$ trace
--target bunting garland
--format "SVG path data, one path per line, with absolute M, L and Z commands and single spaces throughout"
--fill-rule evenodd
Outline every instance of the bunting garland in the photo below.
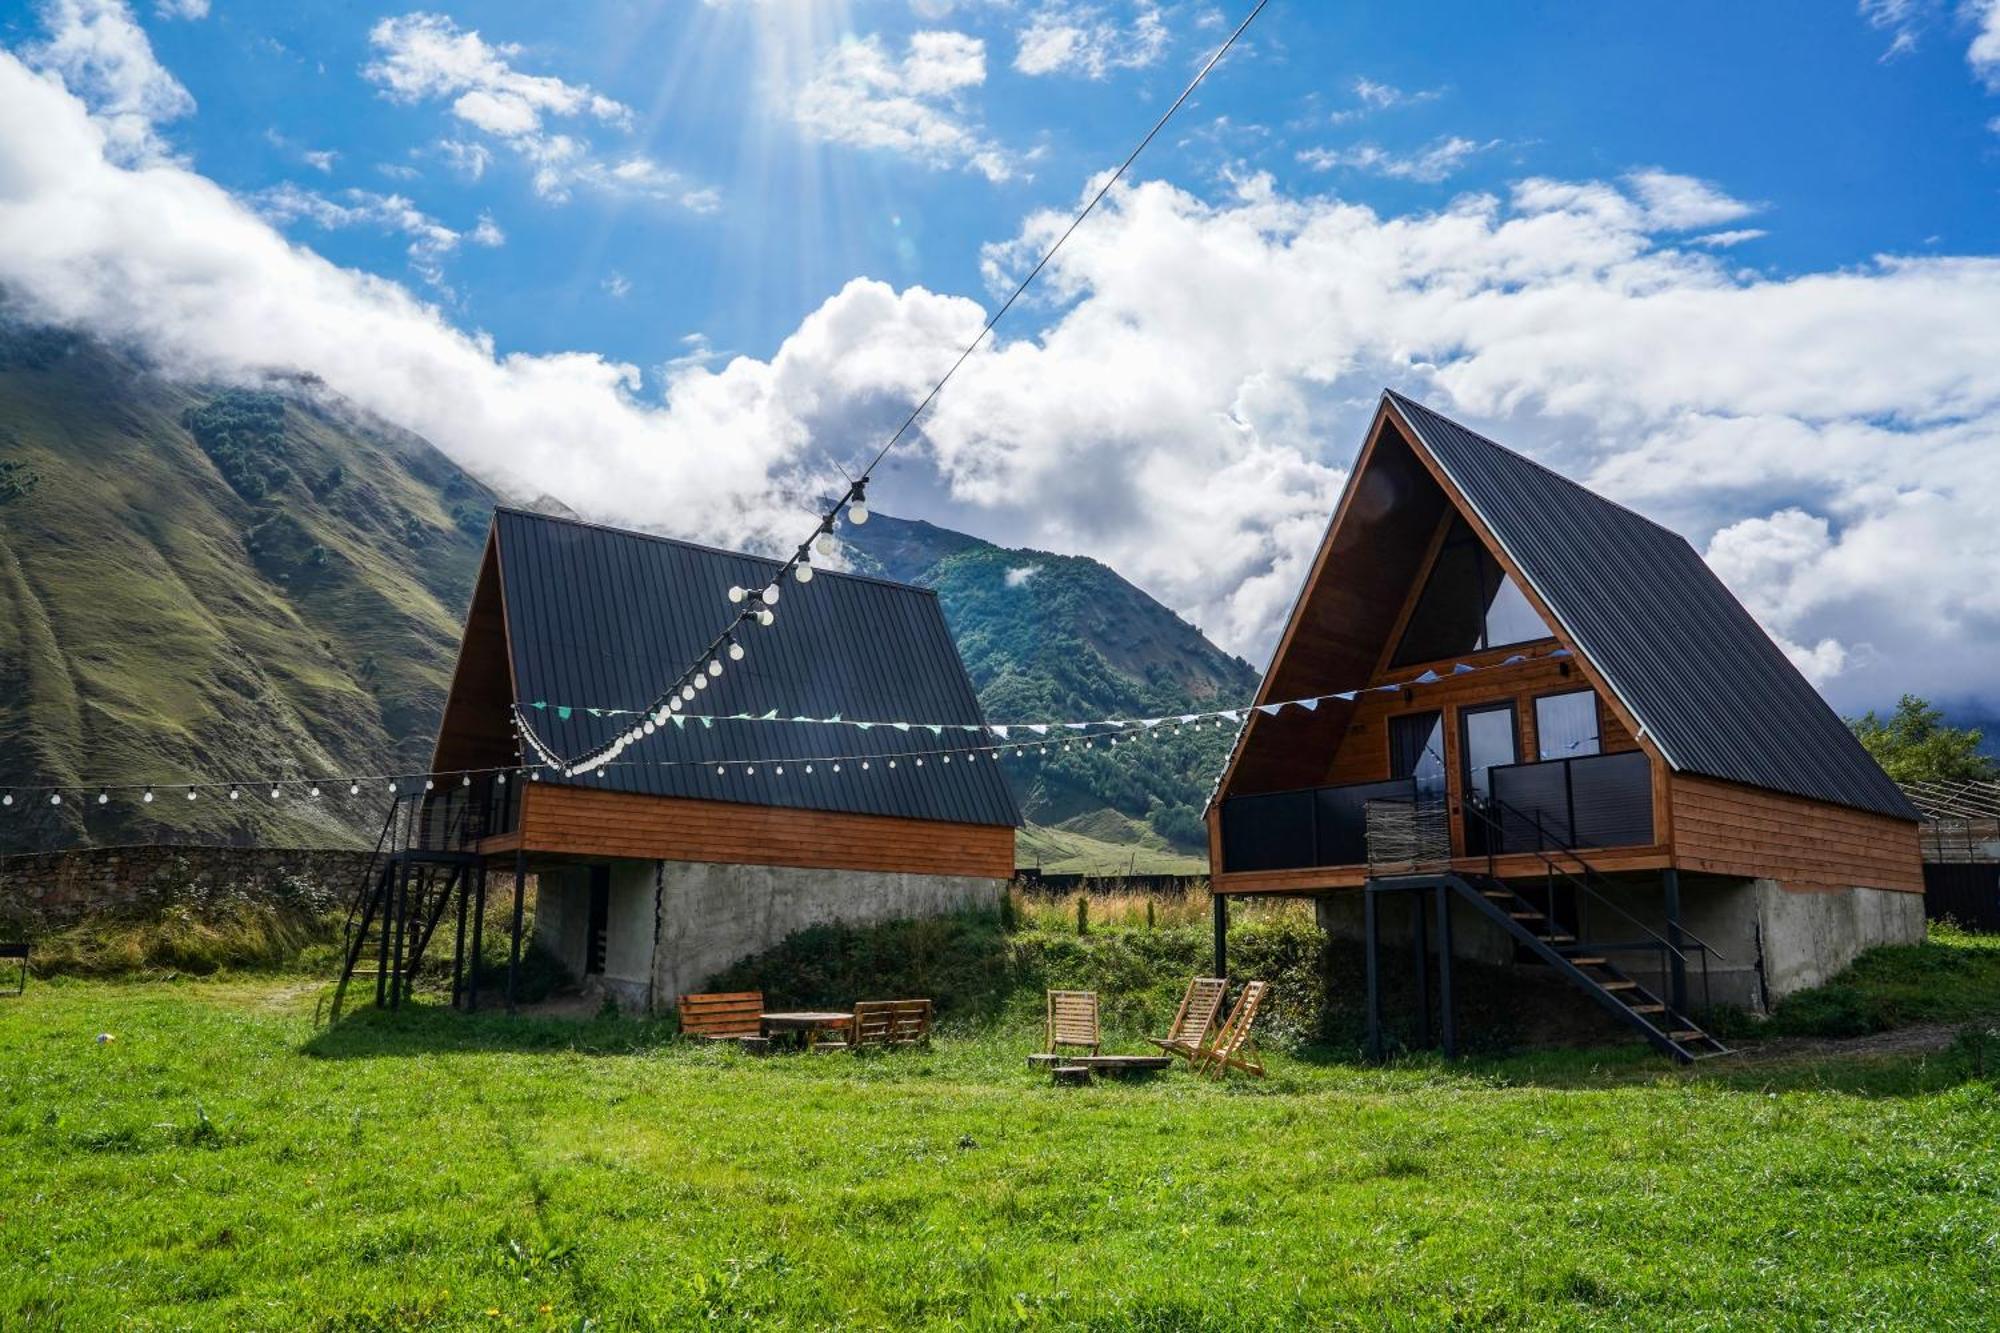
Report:
M 783 715 L 776 711 L 716 715 L 669 712 L 664 721 L 647 720 L 627 735 L 649 735 L 669 725 L 682 732 L 691 724 L 707 731 L 722 723 L 795 724 L 851 728 L 863 732 L 880 729 L 942 741 L 950 734 L 980 737 L 980 743 L 861 754 L 830 748 L 820 754 L 746 759 L 608 759 L 587 771 L 600 773 L 609 768 L 712 769 L 714 778 L 757 775 L 826 777 L 966 762 L 989 762 L 1128 743 L 1155 735 L 1180 734 L 1190 728 L 1241 726 L 1255 713 L 1276 716 L 1291 708 L 1315 711 L 1327 701 L 1352 701 L 1363 695 L 1416 689 L 1471 673 L 1574 655 L 1560 647 L 1545 654 L 1516 653 L 1499 662 L 1476 666 L 1466 663 L 1377 686 L 1251 705 L 1149 717 L 1005 723 L 950 723 Z M 513 724 L 536 761 L 515 765 L 408 773 L 285 775 L 174 782 L 75 782 L 53 785 L 0 787 L 0 816 L 36 805 L 96 809 L 135 795 L 142 806 L 166 796 L 183 801 L 306 800 L 418 795 L 453 785 L 468 789 L 480 778 L 499 788 L 511 781 L 541 781 L 544 776 L 576 776 L 536 731 L 533 718 L 552 716 L 569 721 L 579 713 L 595 718 L 640 716 L 640 710 L 570 706 L 540 701 L 515 705 Z

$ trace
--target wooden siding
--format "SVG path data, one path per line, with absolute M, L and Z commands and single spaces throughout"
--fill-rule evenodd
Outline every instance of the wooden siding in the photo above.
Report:
M 1008 826 L 951 823 L 592 790 L 538 783 L 525 790 L 520 843 L 527 852 L 590 856 L 1009 878 L 1014 869 L 1014 831 Z
M 1359 889 L 1369 875 L 1366 866 L 1349 866 L 1227 873 L 1214 876 L 1211 891 L 1222 896 L 1249 894 L 1270 895 L 1310 895 L 1335 890 Z M 1604 874 L 1659 870 L 1673 864 L 1668 848 L 1661 846 L 1591 850 L 1587 855 L 1592 866 Z M 1546 864 L 1533 854 L 1511 854 L 1495 858 L 1492 869 L 1500 878 L 1538 881 L 1546 875 Z M 1486 873 L 1489 864 L 1485 856 L 1455 858 L 1451 868 L 1461 872 Z
M 1682 870 L 1738 877 L 1775 879 L 1790 889 L 1816 890 L 1855 886 L 1921 892 L 1923 884 L 1918 824 L 1884 815 L 1685 774 L 1675 774 L 1670 783 L 1675 855 Z

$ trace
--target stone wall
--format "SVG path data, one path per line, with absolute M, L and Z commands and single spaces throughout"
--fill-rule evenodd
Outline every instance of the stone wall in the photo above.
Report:
M 0 857 L 0 933 L 31 935 L 65 927 L 93 914 L 149 914 L 174 905 L 202 906 L 237 901 L 256 901 L 314 912 L 333 911 L 348 905 L 357 891 L 370 857 L 365 851 L 145 845 L 127 847 L 93 848 Z

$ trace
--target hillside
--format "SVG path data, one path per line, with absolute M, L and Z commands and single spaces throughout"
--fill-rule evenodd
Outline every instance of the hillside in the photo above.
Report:
M 0 784 L 154 779 L 164 785 L 155 804 L 17 806 L 0 821 L 0 852 L 59 845 L 167 840 L 346 842 L 373 832 L 380 795 L 189 801 L 164 786 L 196 775 L 421 769 L 428 754 L 494 496 L 421 439 L 361 416 L 306 378 L 276 379 L 254 390 L 174 383 L 127 354 L 55 332 L 0 324 Z M 1168 714 L 1247 699 L 1256 677 L 1166 608 L 1095 560 L 1002 548 L 934 525 L 883 516 L 846 532 L 849 562 L 867 571 L 935 587 L 988 715 L 996 721 Z M 1101 842 L 1153 850 L 1201 848 L 1200 803 L 1229 740 L 1220 730 L 1151 740 L 1141 752 L 1079 751 L 1016 770 L 1027 815 L 1108 864 Z M 1029 858 L 1061 865 L 1057 842 L 1043 836 Z
M 1258 678 L 1253 668 L 1210 644 L 1198 629 L 1096 560 L 996 546 L 925 523 L 878 516 L 869 525 L 842 530 L 855 564 L 894 578 L 935 588 L 988 719 L 994 721 L 1152 717 L 1243 703 L 1253 695 Z M 1199 808 L 1232 740 L 1228 728 L 1156 735 L 1140 746 L 1055 753 L 1031 769 L 1020 770 L 1023 811 L 1038 824 L 1063 826 L 1108 808 L 1146 824 L 1169 843 L 1193 850 L 1206 846 Z
M 0 460 L 10 481 L 0 488 L 0 782 L 184 779 L 190 774 L 284 773 L 305 777 L 331 770 L 425 766 L 492 500 L 488 492 L 420 440 L 360 419 L 298 379 L 257 391 L 208 389 L 169 382 L 128 356 L 54 332 L 0 325 Z M 100 811 L 78 802 L 14 810 L 0 829 L 0 848 L 178 839 L 347 841 L 380 812 L 380 798 L 193 801 L 165 793 L 150 807 L 115 801 Z

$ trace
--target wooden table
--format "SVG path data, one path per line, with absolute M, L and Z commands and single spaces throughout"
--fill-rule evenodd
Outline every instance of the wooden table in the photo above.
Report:
M 846 1032 L 852 1026 L 853 1016 L 852 1012 L 832 1011 L 788 1011 L 760 1013 L 760 1027 L 766 1036 L 782 1033 L 794 1034 L 802 1049 L 812 1050 L 822 1032 Z
M 1027 1057 L 1030 1068 L 1045 1067 L 1078 1066 L 1087 1068 L 1096 1073 L 1118 1076 L 1161 1072 L 1171 1066 L 1173 1058 L 1166 1056 L 1127 1055 L 1058 1055 L 1036 1053 Z

